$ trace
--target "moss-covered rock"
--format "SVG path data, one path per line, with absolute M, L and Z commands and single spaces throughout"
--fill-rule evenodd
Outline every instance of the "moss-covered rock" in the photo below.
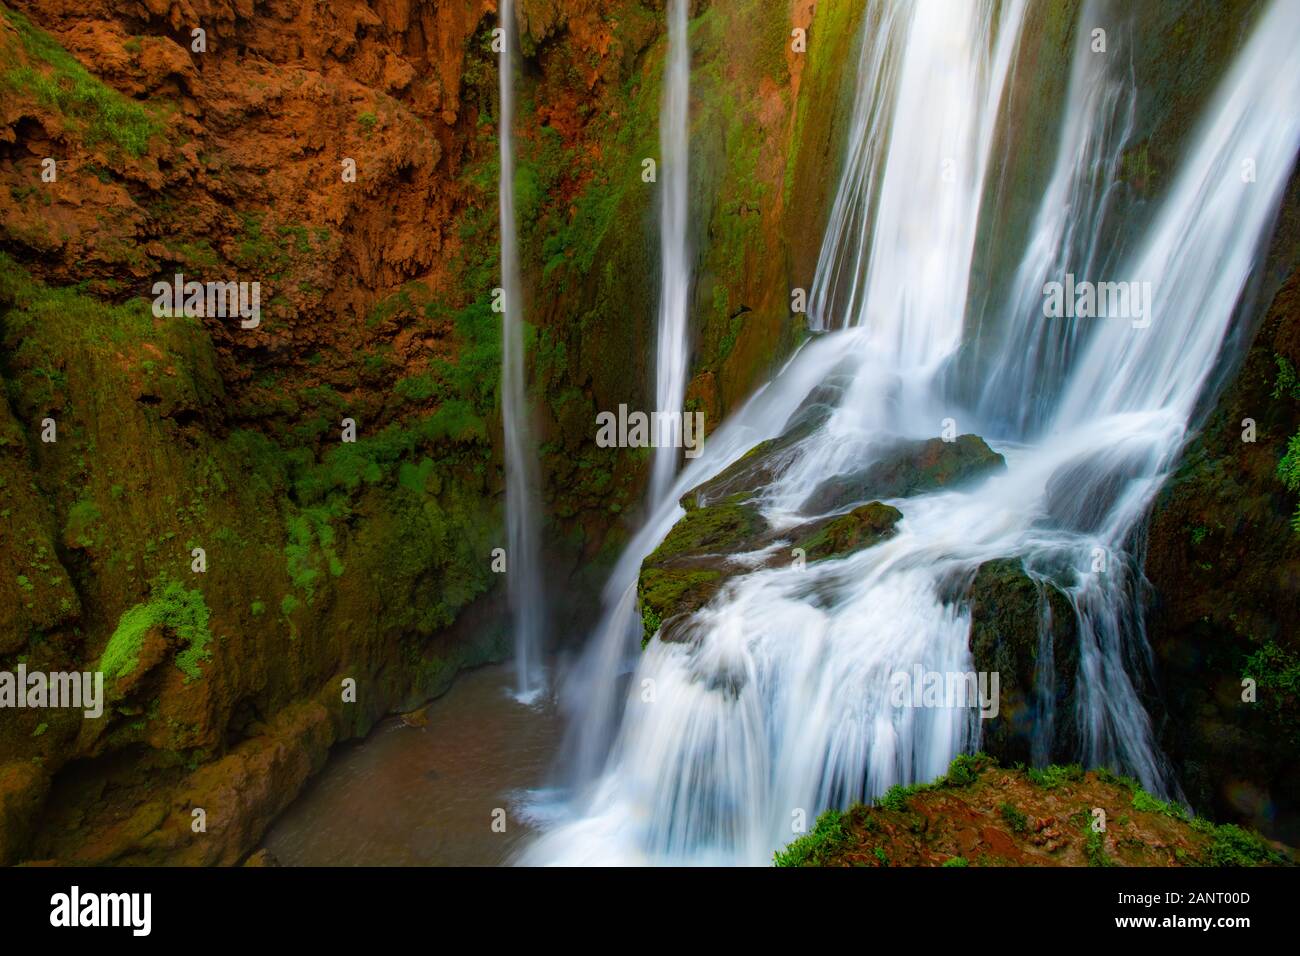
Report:
M 708 602 L 728 579 L 742 569 L 730 560 L 737 554 L 752 550 L 755 542 L 769 527 L 757 508 L 744 500 L 745 495 L 737 494 L 718 503 L 690 509 L 673 527 L 660 545 L 643 562 L 638 582 L 638 593 L 644 630 L 643 644 L 663 628 L 665 641 L 678 633 L 676 625 Z
M 938 438 L 900 442 L 878 454 L 870 465 L 853 473 L 836 476 L 823 481 L 800 507 L 804 513 L 815 514 L 838 510 L 848 505 L 877 498 L 900 498 L 951 486 L 1005 469 L 1005 459 L 976 435 L 967 434 L 948 442 Z
M 1030 763 L 1035 760 L 1069 759 L 1075 752 L 1074 694 L 1078 663 L 1076 618 L 1068 598 L 1052 584 L 1030 578 L 1019 560 L 997 560 L 983 563 L 977 570 L 969 591 L 971 622 L 969 641 L 976 671 L 999 674 L 999 709 L 996 717 L 981 721 L 982 750 L 1007 763 Z
M 893 787 L 874 803 L 823 811 L 812 830 L 775 854 L 775 866 L 1201 866 L 1224 867 L 1281 866 L 1294 864 L 1294 854 L 1234 825 L 1191 818 L 1182 805 L 1164 802 L 1141 789 L 1137 782 L 1103 770 L 1084 772 L 1080 766 L 1051 766 L 1041 770 L 1010 769 L 983 753 L 957 756 L 946 776 L 932 782 Z M 1105 811 L 1106 828 L 1098 832 L 1093 825 L 1096 808 Z
M 796 547 L 803 549 L 810 561 L 842 557 L 883 541 L 894 533 L 896 523 L 902 519 L 902 512 L 895 508 L 877 501 L 856 508 L 847 514 L 830 519 L 815 530 L 796 539 Z
M 1191 803 L 1201 812 L 1250 824 L 1293 845 L 1300 842 L 1300 629 L 1300 538 L 1292 520 L 1299 500 L 1278 477 L 1292 436 L 1300 433 L 1300 397 L 1290 389 L 1286 369 L 1300 366 L 1300 273 L 1293 272 L 1274 298 L 1243 365 L 1156 500 L 1149 526 L 1145 571 L 1154 591 L 1146 629 L 1161 679 L 1161 699 L 1155 726 Z M 1283 219 L 1297 235 L 1297 182 Z

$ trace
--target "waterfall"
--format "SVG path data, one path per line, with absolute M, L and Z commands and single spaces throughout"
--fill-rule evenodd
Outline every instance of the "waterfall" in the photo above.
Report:
M 1175 793 L 1139 692 L 1150 658 L 1142 628 L 1136 530 L 1181 449 L 1224 346 L 1300 148 L 1300 6 L 1276 0 L 1264 10 L 1212 97 L 1152 215 L 1112 208 L 1132 236 L 1106 278 L 1153 284 L 1149 309 L 1138 318 L 1048 319 L 1042 295 L 1055 270 L 1086 261 L 1113 174 L 1106 163 L 1127 135 L 1131 104 L 1125 77 L 1077 64 L 1067 96 L 1085 112 L 1062 126 L 1055 170 L 1016 275 L 1033 285 L 977 325 L 976 337 L 992 336 L 990 373 L 965 407 L 946 394 L 943 375 L 959 355 L 968 303 L 977 295 L 971 268 L 984 180 L 1024 17 L 1024 3 L 884 2 L 868 15 L 848 155 L 823 246 L 809 321 L 828 332 L 805 344 L 765 386 L 711 436 L 702 456 L 685 469 L 620 560 L 603 594 L 604 618 L 568 696 L 582 726 L 568 752 L 579 779 L 522 860 L 532 863 L 763 863 L 798 834 L 792 821 L 943 773 L 954 756 L 979 746 L 979 723 L 960 707 L 899 708 L 889 700 L 890 675 L 917 667 L 940 673 L 972 671 L 969 606 L 952 589 L 988 559 L 1018 558 L 1034 579 L 1054 582 L 1072 605 L 1078 635 L 1077 758 L 1130 773 L 1155 792 Z M 889 501 L 904 513 L 893 538 L 841 559 L 751 571 L 733 579 L 695 618 L 690 642 L 653 642 L 638 656 L 635 587 L 639 565 L 683 513 L 676 499 L 768 438 L 780 435 L 807 397 L 833 379 L 842 396 L 821 428 L 799 438 L 757 503 L 775 529 L 800 523 L 800 506 L 823 479 L 870 463 L 889 439 L 933 437 L 946 416 L 973 432 L 997 420 L 1011 436 L 998 444 L 1008 468 L 972 484 Z M 1028 390 L 1044 400 L 1023 418 L 1005 414 Z M 1240 169 L 1248 158 L 1257 173 L 1249 182 Z
M 660 118 L 661 169 L 661 284 L 657 339 L 656 410 L 665 413 L 680 412 L 683 404 L 688 362 L 687 319 L 690 273 L 687 233 L 690 53 L 687 20 L 688 0 L 669 0 L 668 51 Z M 664 416 L 656 442 L 650 485 L 650 503 L 657 503 L 676 472 L 680 453 L 670 416 Z
M 518 697 L 525 701 L 533 699 L 541 688 L 539 657 L 544 628 L 544 596 L 540 573 L 538 517 L 541 512 L 534 444 L 529 426 L 525 379 L 522 284 L 520 279 L 514 192 L 514 161 L 512 128 L 514 112 L 513 58 L 516 34 L 512 0 L 502 0 L 499 12 L 502 45 L 499 62 L 499 146 L 500 174 L 499 197 L 502 287 L 505 295 L 502 316 L 502 380 L 501 384 L 506 480 L 506 502 L 508 537 L 506 558 L 508 598 L 513 620 Z
M 1040 427 L 1050 413 L 1070 362 L 1087 330 L 1078 319 L 1064 319 L 1059 323 L 1043 323 L 1041 309 L 1043 283 L 1068 274 L 1091 281 L 1102 280 L 1113 271 L 1119 239 L 1103 227 L 1119 201 L 1121 157 L 1131 138 L 1136 117 L 1137 91 L 1122 33 L 1111 32 L 1112 49 L 1104 56 L 1090 54 L 1091 32 L 1079 29 L 1076 36 L 1069 87 L 1054 167 L 1039 206 L 1018 271 L 1010 286 L 1014 298 L 999 311 L 1007 317 L 1006 327 L 977 338 L 977 346 L 991 354 L 991 366 L 984 376 L 980 413 L 995 425 L 1001 421 L 1014 433 Z M 1101 23 L 1106 4 L 1088 0 L 1079 22 Z M 1007 341 L 1021 344 L 1019 348 L 1005 348 Z

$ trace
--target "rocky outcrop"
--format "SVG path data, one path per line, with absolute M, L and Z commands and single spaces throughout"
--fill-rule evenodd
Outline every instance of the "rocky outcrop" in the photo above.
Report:
M 800 442 L 818 429 L 830 415 L 845 385 L 833 376 L 802 403 L 780 436 L 761 442 L 715 476 L 684 493 L 680 503 L 687 512 L 643 563 L 638 588 L 643 624 L 643 644 L 658 634 L 665 641 L 686 639 L 689 617 L 711 600 L 732 577 L 757 569 L 788 564 L 796 558 L 808 561 L 840 559 L 891 537 L 904 513 L 872 497 L 902 498 L 953 485 L 1005 467 L 1005 460 L 976 435 L 965 435 L 950 443 L 941 439 L 900 441 L 890 445 L 872 464 L 853 474 L 829 479 L 820 485 L 801 510 L 820 516 L 792 527 L 771 528 L 757 503 L 762 490 L 796 460 Z M 838 513 L 848 505 L 858 505 L 846 513 Z
M 1074 691 L 1078 665 L 1078 638 L 1075 612 L 1067 596 L 1051 583 L 1032 579 L 1018 560 L 1000 560 L 983 563 L 976 572 L 968 594 L 971 619 L 970 646 L 976 672 L 999 674 L 999 708 L 997 716 L 981 722 L 981 749 L 1005 763 L 1041 764 L 1052 759 L 1071 759 L 1077 750 Z
M 837 510 L 850 504 L 876 498 L 904 498 L 928 491 L 950 487 L 994 472 L 1006 470 L 1005 459 L 976 435 L 961 435 L 951 442 L 938 438 L 914 441 L 903 441 L 872 455 L 872 464 L 852 473 L 828 478 L 815 489 L 801 507 L 803 513 L 814 514 Z
M 811 831 L 774 855 L 776 866 L 1146 866 L 1193 866 L 1238 867 L 1288 865 L 1294 862 L 1291 853 L 1242 828 L 1190 818 L 1181 806 L 1164 802 L 1143 791 L 1135 781 L 1102 770 L 1085 772 L 1078 765 L 1052 766 L 1037 770 L 1008 769 L 983 753 L 957 757 L 946 776 L 932 783 L 893 788 L 872 805 L 858 804 L 844 811 L 824 811 Z
M 1279 467 L 1300 427 L 1300 393 L 1292 370 L 1300 366 L 1300 275 L 1293 273 L 1273 300 L 1241 368 L 1156 501 L 1150 523 L 1145 569 L 1154 591 L 1147 629 L 1161 681 L 1161 740 L 1194 807 L 1215 817 L 1246 821 L 1293 844 L 1300 842 L 1300 647 L 1294 622 L 1300 618 L 1300 536 L 1296 530 L 1297 499 L 1279 477 Z

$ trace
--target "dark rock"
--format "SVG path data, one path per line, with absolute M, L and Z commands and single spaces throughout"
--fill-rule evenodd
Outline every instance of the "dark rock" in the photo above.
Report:
M 794 531 L 795 546 L 803 549 L 810 561 L 842 557 L 871 546 L 893 535 L 897 523 L 902 517 L 902 511 L 877 501 L 857 508 L 847 514 L 801 526 Z M 800 530 L 813 528 L 812 533 L 797 534 Z
M 877 501 L 846 514 L 817 519 L 779 532 L 770 528 L 755 506 L 738 494 L 716 504 L 693 508 L 677 523 L 661 545 L 643 563 L 638 585 L 645 644 L 659 631 L 662 641 L 689 640 L 688 623 L 693 613 L 710 601 L 730 578 L 754 570 L 754 566 L 735 562 L 734 556 L 767 548 L 781 541 L 791 541 L 811 561 L 840 558 L 873 545 L 891 536 L 903 513 Z M 778 551 L 758 567 L 774 567 L 791 561 L 791 555 Z
M 1076 735 L 1074 723 L 1074 691 L 1078 663 L 1076 618 L 1068 598 L 1057 587 L 1031 579 L 1017 559 L 985 562 L 978 569 L 970 588 L 971 616 L 970 645 L 977 672 L 999 673 L 999 709 L 997 717 L 982 721 L 982 749 L 1005 763 L 1032 763 L 1035 759 L 1064 761 L 1074 759 Z
M 755 506 L 746 502 L 742 492 L 715 504 L 693 508 L 673 527 L 660 545 L 643 563 L 638 583 L 638 591 L 646 642 L 663 626 L 665 641 L 679 622 L 712 599 L 727 578 L 742 570 L 730 561 L 732 555 L 753 550 L 752 543 L 769 527 Z
M 847 374 L 834 373 L 812 390 L 787 421 L 778 437 L 761 442 L 713 478 L 688 491 L 679 502 L 688 511 L 738 494 L 752 498 L 774 480 L 795 460 L 799 443 L 822 427 L 835 410 L 851 380 Z
M 815 514 L 838 510 L 855 503 L 876 499 L 899 498 L 950 486 L 992 472 L 1006 469 L 1005 460 L 976 435 L 962 435 L 950 443 L 938 438 L 897 442 L 890 446 L 869 465 L 858 471 L 829 478 L 818 486 L 800 508 L 804 513 Z
M 1147 633 L 1160 678 L 1161 700 L 1152 713 L 1162 747 L 1174 765 L 1184 792 L 1194 809 L 1215 819 L 1242 822 L 1293 845 L 1300 841 L 1300 720 L 1293 680 L 1300 661 L 1300 537 L 1290 524 L 1299 503 L 1276 476 L 1291 437 L 1300 431 L 1300 396 L 1280 385 L 1283 367 L 1300 368 L 1300 271 L 1296 271 L 1277 293 L 1235 380 L 1220 397 L 1202 432 L 1189 443 L 1178 467 L 1159 494 L 1150 519 L 1144 570 L 1156 594 L 1148 612 Z M 1257 702 L 1244 703 L 1242 679 L 1256 679 Z M 1254 422 L 1256 441 L 1243 441 L 1244 419 Z

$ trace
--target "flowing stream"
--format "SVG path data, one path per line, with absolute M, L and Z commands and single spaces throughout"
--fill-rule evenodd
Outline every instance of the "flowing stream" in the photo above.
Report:
M 759 393 L 709 437 L 703 455 L 683 470 L 622 556 L 602 596 L 604 615 L 579 665 L 567 676 L 559 697 L 571 728 L 563 750 L 564 792 L 536 795 L 549 825 L 519 857 L 525 863 L 765 863 L 823 808 L 881 795 L 890 785 L 938 777 L 956 755 L 979 746 L 979 724 L 965 707 L 898 708 L 890 703 L 889 676 L 900 671 L 970 672 L 970 610 L 952 588 L 988 559 L 1019 558 L 1033 578 L 1055 582 L 1072 604 L 1078 627 L 1077 757 L 1134 775 L 1155 792 L 1176 794 L 1138 692 L 1150 660 L 1142 625 L 1136 530 L 1184 443 L 1199 399 L 1230 349 L 1228 332 L 1270 229 L 1300 144 L 1300 4 L 1279 0 L 1265 6 L 1211 96 L 1154 208 L 1138 216 L 1114 198 L 1118 158 L 1131 131 L 1135 104 L 1128 44 L 1095 63 L 1083 41 L 1076 47 L 1055 162 L 1005 304 L 973 310 L 988 297 L 972 268 L 990 171 L 1009 161 L 995 152 L 1026 16 L 1024 1 L 877 0 L 865 19 L 852 128 L 811 296 L 810 327 L 824 331 L 805 344 Z M 822 426 L 786 449 L 759 505 L 776 529 L 808 520 L 800 508 L 823 478 L 860 468 L 892 440 L 940 435 L 946 420 L 993 441 L 1009 468 L 975 484 L 889 502 L 904 513 L 895 537 L 843 559 L 753 571 L 736 578 L 695 618 L 691 642 L 640 646 L 635 583 L 641 562 L 683 514 L 676 498 L 784 428 L 813 392 L 835 408 Z M 1064 274 L 1152 284 L 1148 309 L 1132 317 L 1056 319 L 1043 315 L 1043 284 Z M 1128 239 L 1119 255 L 1096 240 L 1102 217 L 1117 218 Z M 1083 4 L 1078 32 L 1086 36 L 1100 5 Z M 953 387 L 963 374 L 981 374 L 975 387 Z M 1254 162 L 1253 182 L 1240 175 L 1244 158 Z
M 541 513 L 535 446 L 529 425 L 523 335 L 523 301 L 518 254 L 514 186 L 513 120 L 514 116 L 513 63 L 516 30 L 513 0 L 501 0 L 499 15 L 502 48 L 499 57 L 499 106 L 498 129 L 500 165 L 499 202 L 502 288 L 505 296 L 502 317 L 502 372 L 501 391 L 505 454 L 507 526 L 507 587 L 515 638 L 516 691 L 520 700 L 533 701 L 543 688 L 540 661 L 546 616 L 539 558 L 538 517 Z

